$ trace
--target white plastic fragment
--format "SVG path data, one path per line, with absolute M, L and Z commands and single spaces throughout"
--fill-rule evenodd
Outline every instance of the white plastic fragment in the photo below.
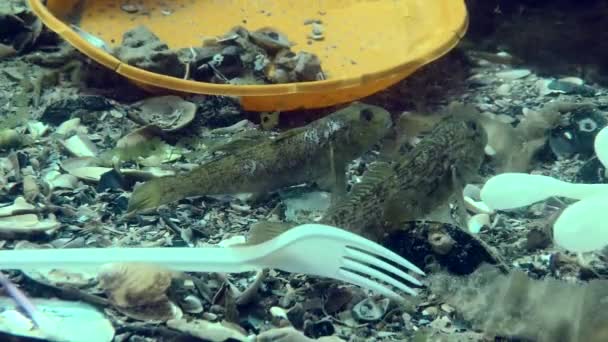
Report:
M 60 124 L 55 131 L 56 134 L 63 135 L 67 135 L 70 133 L 74 132 L 78 132 L 81 126 L 80 127 L 81 119 L 79 118 L 74 118 L 67 120 Z
M 608 225 L 606 225 L 606 215 L 607 217 L 606 205 L 608 202 L 608 193 L 605 194 L 581 200 L 571 205 L 565 209 L 556 221 L 554 225 L 554 239 L 556 244 L 570 251 L 580 253 L 588 252 L 598 250 L 608 245 Z
M 84 135 L 78 134 L 62 141 L 63 146 L 73 155 L 76 157 L 95 157 L 98 155 L 98 151 L 94 143 Z
M 594 147 L 596 155 L 602 164 L 606 167 L 608 166 L 608 127 L 605 127 L 598 132 L 595 138 L 594 143 Z
M 553 196 L 565 197 L 578 200 L 598 195 L 604 193 L 608 193 L 608 184 L 578 184 L 565 182 L 549 176 L 528 174 L 524 173 L 503 173 L 490 178 L 482 188 L 481 193 L 481 198 L 484 203 L 494 210 L 503 210 L 512 209 L 529 205 L 546 199 Z

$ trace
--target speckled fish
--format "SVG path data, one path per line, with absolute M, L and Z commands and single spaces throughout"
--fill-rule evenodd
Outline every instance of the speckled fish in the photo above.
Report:
M 287 131 L 274 139 L 270 139 L 228 155 L 222 156 L 181 175 L 158 178 L 147 182 L 135 189 L 129 202 L 128 211 L 130 213 L 152 208 L 190 196 L 242 193 L 263 193 L 285 187 L 303 183 L 330 179 L 337 189 L 345 189 L 345 172 L 346 164 L 364 153 L 388 133 L 392 124 L 390 114 L 380 107 L 359 103 L 355 103 L 303 127 Z
M 323 223 L 337 226 L 367 237 L 377 240 L 391 229 L 400 227 L 404 222 L 422 218 L 445 201 L 462 185 L 470 181 L 476 177 L 483 158 L 487 137 L 483 127 L 474 120 L 457 117 L 449 117 L 439 122 L 428 135 L 423 138 L 411 151 L 398 156 L 393 163 L 381 162 L 374 163 L 344 200 L 330 207 L 322 219 Z
M 320 222 L 345 229 L 376 241 L 380 241 L 382 237 L 393 229 L 399 229 L 404 222 L 423 218 L 433 210 L 444 204 L 455 191 L 463 190 L 460 187 L 476 177 L 483 158 L 487 137 L 485 131 L 477 121 L 461 115 L 448 117 L 442 120 L 409 152 L 396 154 L 390 162 L 380 161 L 372 164 L 362 178 L 361 182 L 356 184 L 344 199 L 330 206 Z M 261 222 L 253 226 L 248 244 L 256 244 L 269 239 L 293 227 L 294 223 L 272 222 Z

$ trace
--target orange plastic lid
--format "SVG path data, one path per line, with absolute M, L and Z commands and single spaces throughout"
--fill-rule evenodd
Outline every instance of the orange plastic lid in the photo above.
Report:
M 352 101 L 370 95 L 403 79 L 420 67 L 436 59 L 455 46 L 466 30 L 468 22 L 464 0 L 313 0 L 273 1 L 267 0 L 47 0 L 46 6 L 39 0 L 28 0 L 32 9 L 46 25 L 86 55 L 147 89 L 162 89 L 190 93 L 238 96 L 244 108 L 253 111 L 282 111 L 307 108 L 319 108 Z M 284 34 L 295 44 L 291 50 L 315 53 L 321 60 L 321 65 L 328 77 L 322 81 L 264 85 L 239 85 L 217 84 L 187 80 L 146 71 L 123 63 L 112 55 L 92 45 L 71 28 L 71 24 L 102 39 L 111 47 L 120 45 L 124 33 L 143 24 L 172 48 L 201 46 L 203 39 L 224 35 L 234 26 L 241 25 L 250 30 L 271 26 Z M 308 35 L 312 28 L 304 22 L 311 19 L 320 19 L 325 29 L 324 40 L 309 43 Z M 136 5 L 146 10 L 129 14 L 121 8 L 124 4 Z

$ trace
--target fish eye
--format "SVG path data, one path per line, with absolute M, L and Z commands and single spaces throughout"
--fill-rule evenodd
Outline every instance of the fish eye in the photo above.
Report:
M 468 121 L 467 120 L 466 125 L 469 129 L 477 131 L 479 128 L 478 124 L 476 122 L 472 121 Z
M 367 108 L 360 110 L 360 117 L 366 121 L 368 121 L 368 122 L 372 120 L 374 116 L 373 111 L 368 108 Z

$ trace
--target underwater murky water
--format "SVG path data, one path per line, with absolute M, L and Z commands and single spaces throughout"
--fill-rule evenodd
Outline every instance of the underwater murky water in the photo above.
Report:
M 608 2 L 597 0 L 524 1 L 320 1 L 305 7 L 300 2 L 171 0 L 47 0 L 46 7 L 64 23 L 43 22 L 23 0 L 0 2 L 0 263 L 5 298 L 0 298 L 0 339 L 18 341 L 254 341 L 608 341 L 606 235 L 603 223 L 608 155 L 608 24 Z M 67 28 L 62 37 L 43 24 Z M 38 12 L 45 8 L 41 0 L 28 1 Z

